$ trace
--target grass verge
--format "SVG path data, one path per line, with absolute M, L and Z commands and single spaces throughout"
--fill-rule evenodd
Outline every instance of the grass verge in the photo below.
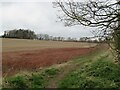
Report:
M 120 67 L 118 66 L 111 60 L 110 59 L 108 55 L 104 55 L 106 56 L 103 56 L 96 60 L 91 62 L 92 63 L 87 63 L 87 62 L 78 69 L 72 72 L 71 72 L 64 77 L 64 79 L 59 82 L 58 88 L 119 88 L 120 90 Z
M 36 72 L 24 74 L 18 74 L 14 76 L 5 78 L 3 84 L 3 88 L 45 88 L 47 85 L 47 81 L 51 78 L 58 74 L 59 72 L 59 70 L 55 68 L 49 68 L 45 69 L 40 72 Z

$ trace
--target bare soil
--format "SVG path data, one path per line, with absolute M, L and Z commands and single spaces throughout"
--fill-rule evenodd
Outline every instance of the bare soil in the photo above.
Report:
M 42 67 L 50 66 L 54 64 L 59 64 L 65 62 L 67 62 L 69 60 L 80 56 L 89 53 L 95 49 L 95 48 L 90 47 L 92 48 L 55 48 L 49 49 L 37 50 L 21 51 L 7 52 L 3 52 L 2 55 L 2 60 L 3 72 L 3 76 L 7 74 L 10 75 L 14 74 L 22 70 L 34 70 L 38 69 Z

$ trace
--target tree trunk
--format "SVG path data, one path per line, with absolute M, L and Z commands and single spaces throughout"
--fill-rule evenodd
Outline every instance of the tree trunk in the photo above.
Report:
M 116 59 L 119 64 L 120 64 L 120 28 L 119 30 L 115 30 L 114 33 L 114 37 L 113 35 L 114 40 L 114 44 L 116 55 Z
M 118 57 L 117 58 L 119 62 L 120 65 L 120 28 L 119 26 L 118 38 L 118 50 L 117 55 Z
M 114 37 L 113 35 L 115 43 L 115 48 L 117 56 L 117 58 L 116 58 L 119 64 L 120 64 L 120 15 L 118 15 L 118 27 L 117 27 L 115 31 L 114 29 Z M 119 12 L 119 14 L 120 14 L 120 13 Z

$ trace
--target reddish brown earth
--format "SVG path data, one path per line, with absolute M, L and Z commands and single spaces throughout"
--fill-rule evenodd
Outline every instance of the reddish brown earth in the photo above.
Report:
M 37 69 L 41 67 L 49 66 L 55 64 L 59 64 L 67 61 L 73 58 L 77 57 L 81 55 L 84 55 L 91 52 L 92 51 L 96 49 L 94 48 L 64 48 L 60 49 L 62 48 L 59 48 L 55 49 L 49 49 L 39 50 L 25 51 L 7 52 L 3 52 L 2 61 L 3 71 L 3 75 L 7 73 L 8 74 L 13 73 L 17 71 L 24 70 L 33 70 Z

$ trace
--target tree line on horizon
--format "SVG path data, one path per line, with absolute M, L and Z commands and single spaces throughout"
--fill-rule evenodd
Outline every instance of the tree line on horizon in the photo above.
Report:
M 47 34 L 35 34 L 35 32 L 28 29 L 13 29 L 15 30 L 4 31 L 4 36 L 3 34 L 2 38 L 10 38 L 25 39 L 29 39 L 40 40 L 44 40 L 59 41 L 63 41 L 76 42 L 80 41 L 81 42 L 102 42 L 106 41 L 100 38 L 97 40 L 96 39 L 92 40 L 91 38 L 95 38 L 93 37 L 82 37 L 78 39 L 80 40 L 78 40 L 75 38 L 69 37 L 67 38 L 59 36 L 58 37 L 54 36 L 51 36 Z
M 6 31 L 4 31 L 4 35 L 1 37 L 6 38 L 12 38 L 25 39 L 34 39 L 36 37 L 35 32 L 28 29 L 27 30 L 23 29 L 17 29 L 19 30 L 15 29 L 14 30 Z

